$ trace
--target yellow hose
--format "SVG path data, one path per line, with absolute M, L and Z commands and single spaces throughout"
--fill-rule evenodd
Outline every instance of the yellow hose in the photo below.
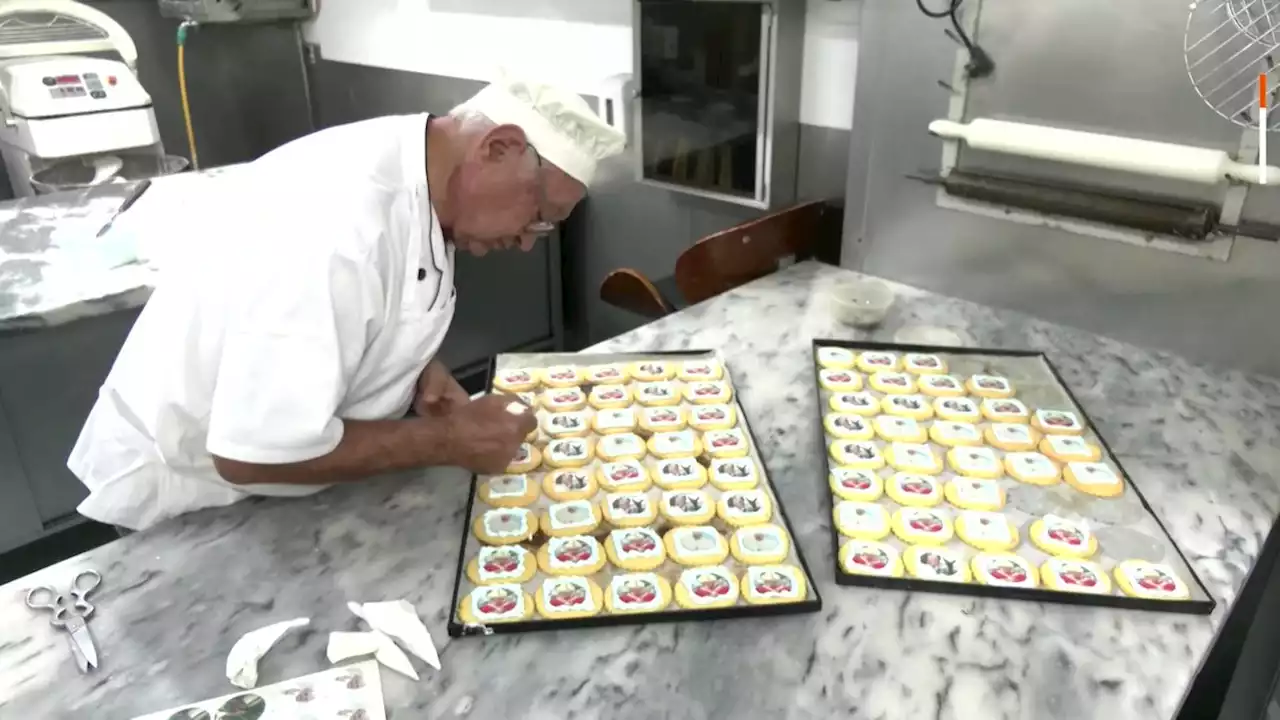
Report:
M 188 96 L 185 69 L 185 33 L 183 33 L 177 48 L 178 77 L 180 88 L 181 103 L 183 114 L 192 169 L 199 170 L 199 162 Z

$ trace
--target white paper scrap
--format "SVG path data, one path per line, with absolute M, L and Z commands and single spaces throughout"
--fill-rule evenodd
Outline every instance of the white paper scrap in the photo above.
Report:
M 404 600 L 361 603 L 348 602 L 348 607 L 355 614 L 360 617 L 374 629 L 395 639 L 407 650 L 435 669 L 441 669 L 439 655 L 429 632 L 418 616 L 412 605 Z
M 386 635 L 377 631 L 368 632 L 331 632 L 327 649 L 327 658 L 333 664 L 355 657 L 373 654 L 376 660 L 390 669 L 400 673 L 414 680 L 420 679 L 404 652 Z
M 258 662 L 289 630 L 308 625 L 310 618 L 298 618 L 293 620 L 276 623 L 247 633 L 238 640 L 229 652 L 226 664 L 226 675 L 232 684 L 243 689 L 252 689 L 258 684 Z

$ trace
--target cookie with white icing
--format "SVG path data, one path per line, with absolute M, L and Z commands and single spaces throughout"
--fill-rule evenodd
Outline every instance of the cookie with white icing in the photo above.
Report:
M 882 480 L 874 471 L 850 468 L 834 467 L 828 474 L 829 485 L 834 495 L 842 499 L 854 501 L 871 502 L 879 498 L 884 492 L 884 484 Z
M 526 582 L 532 578 L 538 569 L 533 555 L 519 545 L 481 547 L 477 555 L 470 560 L 466 569 L 468 579 L 476 585 L 517 584 Z
M 543 460 L 550 469 L 581 467 L 587 465 L 592 459 L 594 455 L 594 447 L 589 438 L 569 438 L 565 439 L 553 439 L 546 445 Z M 622 436 L 616 435 L 605 436 L 607 441 Z
M 653 483 L 646 468 L 637 460 L 629 458 L 601 464 L 596 470 L 596 476 L 599 486 L 609 492 L 645 492 Z
M 1047 409 L 1037 409 L 1031 419 L 1031 425 L 1044 433 L 1051 435 L 1082 435 L 1085 429 L 1084 424 L 1077 414 L 1071 411 Z
M 664 490 L 686 490 L 702 488 L 707 482 L 708 478 L 707 470 L 695 458 L 674 458 L 657 460 L 650 468 L 650 474 L 656 484 Z
M 619 408 L 617 409 L 602 410 L 594 414 L 592 426 L 596 433 L 604 435 L 627 433 L 633 433 L 638 423 L 638 417 L 635 408 Z
M 598 483 L 589 470 L 582 468 L 571 468 L 554 471 L 546 474 L 543 478 L 542 487 L 543 493 L 553 500 L 559 502 L 588 499 L 594 496 L 598 490 Z
M 599 439 L 596 449 L 596 453 L 600 459 L 609 462 L 615 462 L 623 460 L 637 460 L 647 455 L 647 448 L 645 443 L 636 433 L 626 432 L 609 434 Z
M 982 417 L 979 406 L 971 399 L 966 397 L 939 397 L 933 402 L 934 412 L 938 418 L 946 421 L 975 423 L 980 421 Z
M 486 625 L 524 621 L 532 617 L 535 607 L 535 602 L 532 596 L 524 591 L 520 584 L 495 584 L 477 587 L 461 600 L 458 610 L 458 617 L 464 625 Z
M 650 437 L 647 443 L 648 451 L 655 456 L 663 459 L 684 458 L 693 458 L 703 453 L 703 443 L 695 432 L 688 430 L 683 431 L 656 433 Z
M 589 501 L 581 500 L 551 504 L 540 515 L 540 527 L 543 533 L 551 537 L 561 537 L 586 534 L 595 530 L 601 522 L 602 516 L 601 510 Z
M 984 437 L 988 443 L 994 447 L 1010 452 L 1021 452 L 1034 450 L 1040 435 L 1037 431 L 1027 425 L 1019 423 L 991 423 L 984 429 Z
M 724 538 L 711 526 L 682 526 L 673 528 L 664 535 L 663 540 L 668 557 L 680 564 L 688 566 L 716 565 L 724 561 L 728 554 L 728 545 Z
M 671 604 L 673 592 L 670 583 L 664 578 L 654 573 L 640 572 L 614 575 L 605 593 L 605 610 L 612 614 L 633 614 L 659 612 L 665 610 Z
M 997 511 L 1005 506 L 1007 495 L 997 480 L 961 477 L 955 477 L 944 486 L 944 495 L 949 503 L 961 509 L 985 511 Z
M 983 416 L 992 422 L 1007 423 L 1028 423 L 1030 414 L 1028 408 L 1020 401 L 1014 398 L 987 398 L 982 401 L 980 408 Z
M 557 388 L 549 388 L 542 393 L 540 400 L 541 407 L 551 412 L 562 412 L 582 410 L 587 406 L 587 395 L 577 386 Z
M 641 407 L 640 414 L 640 427 L 651 433 L 680 431 L 687 427 L 686 413 L 683 408 L 676 406 Z
M 593 386 L 588 398 L 588 404 L 597 409 L 605 409 L 622 408 L 630 406 L 632 402 L 632 394 L 630 389 L 623 385 L 599 384 Z
M 957 378 L 951 375 L 924 375 L 918 378 L 917 385 L 918 391 L 924 395 L 936 397 L 959 397 L 965 394 L 964 384 Z
M 724 567 L 716 565 L 688 569 L 682 572 L 675 586 L 675 597 L 677 604 L 686 609 L 705 609 L 731 606 L 737 603 L 739 595 L 739 584 L 737 578 Z
M 832 411 L 839 413 L 847 413 L 865 416 L 873 416 L 879 414 L 880 410 L 879 400 L 869 392 L 845 392 L 833 394 L 828 403 Z
M 1182 600 L 1190 597 L 1190 590 L 1174 569 L 1167 564 L 1153 563 L 1140 560 L 1124 560 L 1112 570 L 1118 587 L 1128 596 L 1146 599 L 1171 600 Z
M 600 503 L 603 518 L 616 528 L 632 528 L 648 525 L 656 519 L 658 510 L 654 500 L 648 495 L 642 492 L 607 493 Z
M 1109 466 L 1103 463 L 1091 463 L 1071 462 L 1066 465 L 1063 476 L 1067 483 L 1079 491 L 1099 497 L 1108 498 L 1120 496 L 1124 490 L 1123 480 L 1119 474 Z
M 885 490 L 889 497 L 900 505 L 915 507 L 932 507 L 941 503 L 943 499 L 943 493 L 942 486 L 939 480 L 924 474 L 899 472 L 891 476 L 885 484 Z
M 477 493 L 480 500 L 494 507 L 522 507 L 530 505 L 537 500 L 539 487 L 524 474 L 492 476 L 480 484 Z
M 525 442 L 518 448 L 516 456 L 511 461 L 506 469 L 506 474 L 521 474 L 529 472 L 539 466 L 543 460 L 541 452 L 529 442 Z
M 714 487 L 722 491 L 743 490 L 755 488 L 759 482 L 759 472 L 755 462 L 747 456 L 743 458 L 712 459 L 708 473 L 709 480 Z
M 582 382 L 584 374 L 582 369 L 573 366 L 563 365 L 544 368 L 540 374 L 540 378 L 545 386 L 552 388 L 565 388 L 578 386 Z
M 833 413 L 826 414 L 823 421 L 824 428 L 829 435 L 842 440 L 859 440 L 864 441 L 873 439 L 875 432 L 870 421 L 865 416 L 848 413 Z
M 821 368 L 818 372 L 819 385 L 825 390 L 833 392 L 852 392 L 861 390 L 863 386 L 862 377 L 859 373 L 848 369 L 837 369 Z
M 541 424 L 542 429 L 549 438 L 559 438 L 582 437 L 590 433 L 592 417 L 590 413 L 581 411 L 547 413 L 543 416 Z
M 970 377 L 966 382 L 966 386 L 972 395 L 984 398 L 1011 398 L 1015 393 L 1012 383 L 1006 377 L 984 374 L 977 374 Z
M 874 442 L 837 440 L 831 444 L 829 450 L 831 456 L 840 467 L 869 470 L 875 470 L 885 465 L 885 459 L 879 448 Z
M 833 511 L 833 522 L 838 532 L 843 536 L 864 540 L 881 540 L 890 534 L 892 527 L 891 517 L 884 507 L 875 503 L 852 501 L 842 501 L 835 504 Z
M 1103 568 L 1096 563 L 1085 560 L 1054 557 L 1048 560 L 1040 566 L 1040 580 L 1046 588 L 1059 591 L 1103 595 L 1112 595 L 1111 579 Z
M 969 423 L 940 420 L 934 420 L 929 429 L 929 437 L 934 442 L 947 447 L 970 447 L 982 445 L 983 435 L 976 425 Z
M 954 535 L 954 527 L 950 516 L 945 510 L 934 508 L 904 507 L 894 512 L 891 521 L 892 532 L 901 540 L 909 545 L 919 544 L 940 545 L 950 540 Z
M 790 555 L 790 541 L 785 530 L 776 525 L 763 524 L 736 529 L 730 538 L 729 544 L 732 555 L 740 563 L 750 565 L 782 563 Z
M 836 347 L 819 347 L 816 352 L 817 363 L 823 368 L 836 369 L 850 369 L 854 367 L 855 361 L 855 354 L 848 349 Z
M 914 443 L 893 442 L 885 451 L 885 461 L 897 470 L 903 472 L 931 475 L 936 475 L 942 471 L 942 461 L 929 445 Z
M 530 510 L 522 508 L 500 508 L 486 511 L 475 518 L 472 525 L 473 534 L 484 543 L 490 545 L 513 545 L 525 542 L 532 538 L 538 529 L 537 519 Z
M 593 536 L 586 535 L 576 535 L 561 537 L 552 537 L 537 551 L 537 564 L 542 571 L 550 575 L 591 575 L 603 568 L 606 561 L 604 550 Z
M 540 382 L 537 370 L 519 368 L 499 370 L 493 380 L 493 388 L 500 390 L 515 393 L 532 391 L 538 387 Z
M 1038 586 L 1038 571 L 1028 560 L 1015 554 L 999 552 L 983 552 L 977 554 L 971 561 L 971 569 L 975 578 L 982 584 L 999 587 L 1022 588 L 1034 588 Z
M 947 452 L 947 461 L 952 470 L 962 476 L 994 479 L 1003 476 L 1005 469 L 1003 463 L 992 449 L 984 447 L 955 447 Z
M 1097 537 L 1091 532 L 1086 523 L 1074 521 L 1054 515 L 1048 515 L 1034 520 L 1028 531 L 1031 541 L 1045 553 L 1058 557 L 1085 559 L 1094 555 L 1098 549 Z
M 747 456 L 749 452 L 749 446 L 746 434 L 739 427 L 726 430 L 714 430 L 703 433 L 701 444 L 707 454 L 712 458 L 734 458 Z
M 667 381 L 636 383 L 634 396 L 636 401 L 642 405 L 651 407 L 660 406 L 670 406 L 679 404 L 681 400 L 680 387 L 675 383 Z
M 1019 534 L 1017 529 L 1004 513 L 981 511 L 962 511 L 955 520 L 956 535 L 964 542 L 980 550 L 991 552 L 1010 550 L 1019 544 Z
M 735 407 L 731 404 L 713 404 L 692 407 L 688 414 L 688 423 L 691 428 L 700 432 L 705 432 L 715 430 L 726 430 L 735 427 L 737 423 L 737 416 Z
M 715 381 L 723 378 L 723 369 L 719 362 L 712 360 L 693 360 L 681 363 L 677 368 L 677 376 L 681 381 L 689 382 Z
M 887 415 L 882 415 L 873 419 L 872 424 L 877 435 L 882 439 L 889 442 L 923 443 L 927 440 L 927 433 L 925 428 L 912 418 Z
M 701 381 L 687 383 L 684 388 L 684 397 L 691 403 L 700 405 L 709 404 L 726 404 L 733 398 L 732 387 L 725 381 Z
M 604 543 L 608 560 L 618 567 L 630 571 L 647 571 L 657 569 L 666 561 L 667 555 L 663 540 L 653 530 L 645 527 L 614 529 Z
M 901 360 L 897 354 L 891 352 L 871 351 L 866 351 L 859 354 L 856 361 L 856 367 L 863 372 L 869 373 L 886 372 L 891 372 L 899 370 L 901 366 Z
M 544 580 L 534 595 L 538 615 L 551 620 L 581 618 L 597 615 L 603 608 L 603 594 L 601 588 L 589 578 L 580 576 L 557 576 Z
M 1078 436 L 1058 435 L 1045 435 L 1039 442 L 1038 448 L 1041 453 L 1061 463 L 1074 462 L 1097 462 L 1102 456 L 1101 448 Z
M 663 361 L 650 360 L 634 363 L 629 368 L 629 373 L 632 379 L 644 383 L 664 381 L 671 379 L 675 374 L 675 364 Z
M 947 362 L 940 356 L 935 354 L 909 353 L 903 357 L 903 369 L 908 372 L 919 375 L 942 374 L 947 373 Z
M 970 568 L 962 553 L 954 549 L 933 545 L 920 545 L 907 548 L 903 555 L 904 564 L 909 575 L 918 579 L 957 583 L 968 583 L 971 579 Z
M 872 389 L 882 393 L 891 394 L 911 394 L 916 392 L 917 386 L 914 376 L 904 373 L 883 371 L 874 373 L 869 376 L 868 383 Z
M 705 524 L 715 516 L 716 510 L 715 502 L 707 493 L 697 490 L 663 492 L 659 504 L 659 513 L 673 525 L 695 526 Z
M 844 572 L 850 574 L 900 578 L 903 574 L 903 563 L 899 551 L 891 545 L 880 542 L 854 539 L 844 543 L 838 553 L 839 566 Z
M 765 605 L 791 603 L 803 601 L 807 596 L 807 584 L 803 573 L 793 565 L 756 565 L 748 567 L 741 579 L 741 595 L 749 605 Z
M 881 407 L 884 412 L 891 415 L 920 420 L 926 420 L 932 418 L 934 414 L 933 406 L 921 395 L 915 394 L 899 394 L 885 396 L 881 401 Z
M 724 522 L 735 527 L 742 527 L 767 523 L 773 517 L 773 504 L 768 494 L 760 489 L 727 491 L 723 493 L 717 505 L 717 513 Z
M 1061 471 L 1058 465 L 1046 456 L 1036 452 L 1014 452 L 1005 454 L 1004 465 L 1007 474 L 1019 481 L 1028 484 L 1045 486 L 1057 484 L 1061 478 Z
M 594 385 L 605 384 L 625 384 L 630 378 L 629 372 L 626 366 L 618 364 L 607 364 L 590 368 L 586 374 L 586 381 Z

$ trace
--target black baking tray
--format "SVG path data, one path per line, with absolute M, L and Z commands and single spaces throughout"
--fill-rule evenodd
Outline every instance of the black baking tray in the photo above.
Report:
M 898 578 L 851 574 L 844 571 L 839 560 L 841 537 L 833 519 L 835 500 L 828 483 L 829 461 L 824 441 L 821 486 L 828 500 L 827 522 L 830 527 L 835 577 L 837 585 L 995 598 L 1197 615 L 1208 615 L 1215 609 L 1216 602 L 1131 475 L 1123 466 L 1103 436 L 1054 365 L 1042 351 L 1026 349 L 1002 349 L 909 344 L 831 339 L 812 339 L 810 361 L 813 366 L 813 384 L 818 402 L 819 435 L 824 439 L 822 389 L 817 379 L 818 366 L 816 355 L 819 347 L 837 347 L 855 351 L 874 351 L 955 355 L 979 355 L 1030 358 L 1039 358 L 1049 370 L 1053 378 L 1092 430 L 1106 455 L 1119 470 L 1145 510 L 1155 522 L 1206 599 L 1161 600 L 1115 595 L 1095 595 L 1037 588 L 1012 588 L 984 585 L 977 582 L 955 583 L 906 577 Z
M 556 630 L 682 622 L 694 622 L 738 618 L 755 618 L 814 613 L 820 611 L 823 604 L 822 597 L 787 512 L 783 501 L 764 460 L 763 453 L 739 400 L 739 388 L 735 382 L 735 401 L 746 426 L 748 438 L 754 447 L 764 475 L 772 489 L 777 512 L 789 537 L 806 580 L 811 597 L 799 602 L 769 605 L 744 605 L 721 608 L 664 610 L 660 612 L 623 615 L 603 614 L 591 617 L 560 620 L 530 620 L 479 626 L 469 625 L 456 621 L 457 609 L 461 601 L 462 580 L 467 559 L 466 549 L 471 531 L 470 523 L 480 477 L 473 472 L 465 511 L 447 628 L 449 635 L 454 638 Z M 643 355 L 656 358 L 692 357 L 714 352 L 708 348 L 672 351 L 629 351 L 618 355 Z M 497 356 L 489 360 L 484 388 L 490 389 L 497 369 Z M 721 359 L 727 370 L 728 361 Z

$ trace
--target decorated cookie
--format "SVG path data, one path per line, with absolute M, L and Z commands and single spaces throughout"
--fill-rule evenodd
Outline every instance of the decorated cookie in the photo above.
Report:
M 833 521 L 837 531 L 843 536 L 865 540 L 881 540 L 891 533 L 892 526 L 890 514 L 881 506 L 872 502 L 842 501 L 835 504 L 833 511 Z
M 628 407 L 632 401 L 631 391 L 624 385 L 601 384 L 593 386 L 588 398 L 589 405 L 598 409 L 607 409 Z
M 749 449 L 747 437 L 741 429 L 734 428 L 727 430 L 709 431 L 703 434 L 702 445 L 708 455 L 714 458 L 731 458 L 747 456 Z
M 967 511 L 959 513 L 955 522 L 957 535 L 966 543 L 978 549 L 991 552 L 1009 550 L 1017 546 L 1019 542 L 1018 530 L 1003 513 L 982 511 Z
M 489 545 L 513 545 L 528 541 L 537 531 L 537 524 L 532 512 L 523 508 L 501 508 L 487 511 L 478 516 L 473 523 L 473 531 L 477 538 Z
M 654 573 L 642 572 L 614 575 L 605 593 L 605 610 L 612 614 L 628 614 L 658 612 L 664 610 L 670 605 L 672 598 L 672 588 L 666 579 Z
M 690 566 L 716 565 L 724 561 L 728 554 L 728 543 L 713 527 L 705 526 L 686 526 L 676 527 L 668 531 L 663 538 L 664 544 L 668 557 L 683 565 Z
M 589 440 L 584 438 L 573 438 L 569 439 L 555 439 L 547 444 L 544 460 L 549 468 L 560 468 L 581 467 L 589 463 L 593 455 L 593 448 Z M 624 437 L 626 435 L 609 435 L 601 443 Z
M 973 400 L 965 397 L 940 397 L 934 401 L 934 409 L 936 416 L 940 419 L 950 421 L 976 423 L 982 419 L 979 407 Z
M 633 408 L 621 408 L 617 409 L 601 410 L 594 415 L 592 425 L 596 432 L 603 435 L 622 433 L 632 433 L 637 425 L 637 414 Z
M 1109 498 L 1121 495 L 1124 490 L 1124 484 L 1122 478 L 1108 465 L 1101 463 L 1091 463 L 1071 462 L 1066 465 L 1063 475 L 1066 482 L 1079 491 L 1099 497 Z
M 1190 597 L 1189 589 L 1170 565 L 1134 560 L 1126 560 L 1121 562 L 1114 568 L 1113 572 L 1117 584 L 1126 595 L 1147 599 L 1178 600 Z
M 1084 431 L 1084 425 L 1078 416 L 1073 412 L 1062 410 L 1038 409 L 1031 418 L 1031 425 L 1049 435 L 1081 435 Z
M 849 468 L 836 467 L 831 469 L 828 478 L 832 492 L 838 497 L 845 500 L 868 502 L 878 499 L 884 493 L 884 484 L 880 477 L 873 471 Z
M 934 411 L 928 400 L 920 395 L 889 395 L 881 400 L 882 411 L 889 414 L 919 420 L 926 420 L 933 417 Z
M 644 361 L 630 365 L 629 372 L 631 378 L 639 382 L 647 383 L 670 380 L 675 374 L 675 365 L 670 363 L 658 361 Z
M 628 370 L 625 366 L 616 364 L 609 364 L 590 368 L 586 374 L 586 381 L 594 385 L 609 384 L 625 384 L 629 379 L 629 374 Z
M 541 425 L 544 432 L 552 438 L 582 437 L 590 432 L 591 416 L 588 412 L 576 411 L 550 413 L 544 416 Z
M 853 352 L 844 348 L 832 347 L 820 347 L 817 351 L 817 361 L 820 366 L 824 368 L 837 369 L 851 369 L 855 363 L 855 356 Z
M 563 469 L 548 473 L 543 478 L 542 487 L 543 493 L 553 500 L 562 502 L 567 501 L 588 499 L 595 495 L 598 490 L 598 482 L 587 469 Z
M 818 371 L 819 385 L 825 390 L 833 392 L 852 392 L 861 390 L 863 386 L 862 376 L 855 371 L 844 369 L 831 369 L 823 368 Z
M 892 530 L 897 537 L 907 544 L 928 544 L 937 545 L 945 543 L 953 537 L 954 529 L 950 516 L 945 510 L 934 508 L 904 507 L 894 513 L 891 520 Z
M 515 393 L 532 391 L 539 386 L 539 379 L 536 371 L 528 369 L 509 369 L 498 371 L 493 381 L 494 389 Z
M 867 416 L 877 415 L 880 411 L 880 404 L 878 399 L 869 392 L 846 392 L 833 394 L 829 401 L 830 408 L 837 413 L 846 413 Z
M 537 566 L 545 573 L 552 575 L 591 575 L 600 570 L 606 562 L 605 554 L 596 538 L 585 535 L 553 537 L 537 551 Z
M 901 366 L 900 358 L 896 354 L 888 352 L 867 351 L 859 354 L 856 363 L 857 368 L 866 373 L 887 372 L 899 370 Z
M 721 380 L 723 376 L 723 369 L 719 362 L 708 360 L 695 360 L 682 363 L 677 367 L 677 376 L 680 380 L 691 383 L 696 382 Z
M 550 412 L 561 412 L 581 410 L 587 405 L 587 396 L 579 387 L 566 387 L 564 388 L 550 388 L 544 391 L 541 397 L 541 406 Z
M 700 609 L 726 607 L 736 604 L 739 596 L 739 585 L 736 577 L 722 566 L 692 568 L 682 572 L 675 586 L 675 595 L 677 604 L 686 609 Z
M 578 576 L 560 576 L 545 579 L 534 596 L 539 615 L 549 619 L 567 619 L 593 616 L 599 613 L 603 606 L 603 593 L 599 586 L 589 578 Z
M 918 579 L 960 583 L 970 582 L 971 573 L 962 553 L 956 550 L 945 547 L 925 545 L 910 546 L 903 554 L 904 564 L 909 575 Z
M 1086 523 L 1073 521 L 1053 515 L 1048 515 L 1033 522 L 1028 531 L 1031 541 L 1043 551 L 1053 556 L 1071 558 L 1089 558 L 1097 552 L 1098 546 L 1097 539 L 1090 531 Z
M 652 433 L 661 432 L 672 432 L 682 430 L 687 427 L 687 422 L 685 410 L 677 406 L 660 406 L 656 407 L 648 407 L 640 409 L 640 427 Z
M 740 528 L 734 531 L 729 541 L 731 554 L 738 562 L 749 565 L 774 564 L 783 562 L 790 554 L 790 541 L 785 531 L 777 525 L 763 524 Z
M 893 546 L 880 542 L 854 539 L 844 543 L 839 550 L 838 557 L 840 568 L 848 574 L 888 577 L 903 577 L 903 564 L 900 554 Z
M 700 488 L 707 483 L 708 475 L 706 470 L 696 459 L 690 458 L 661 459 L 653 465 L 650 473 L 657 485 L 665 490 L 684 490 Z
M 658 511 L 652 499 L 646 494 L 642 492 L 607 493 L 600 505 L 604 519 L 616 528 L 633 528 L 650 524 L 656 519 Z
M 664 518 L 674 525 L 696 526 L 705 524 L 715 515 L 716 509 L 715 503 L 707 493 L 697 490 L 687 490 L 685 491 L 669 491 L 662 494 L 659 509 Z
M 933 422 L 929 429 L 929 436 L 931 440 L 941 445 L 949 447 L 964 447 L 977 446 L 982 444 L 983 437 L 977 426 L 971 423 L 938 420 Z
M 895 442 L 889 445 L 885 452 L 885 461 L 897 470 L 903 472 L 923 474 L 939 474 L 942 470 L 942 460 L 937 456 L 929 445 L 913 443 Z
M 905 373 L 884 371 L 871 374 L 868 381 L 871 388 L 877 391 L 888 394 L 910 394 L 916 392 L 916 382 L 913 376 Z
M 530 443 L 526 442 L 521 444 L 515 457 L 508 466 L 506 470 L 507 474 L 522 474 L 534 469 L 541 464 L 543 459 L 540 451 Z
M 940 356 L 933 354 L 908 353 L 903 360 L 903 368 L 908 372 L 921 375 L 934 374 L 944 374 L 947 370 L 946 362 Z
M 1035 485 L 1050 485 L 1057 484 L 1061 478 L 1061 474 L 1059 466 L 1046 456 L 1035 452 L 1012 452 L 1006 454 L 1004 458 L 1005 471 L 1012 477 L 1024 483 Z
M 466 569 L 467 576 L 475 585 L 487 585 L 511 583 L 517 584 L 531 580 L 537 570 L 536 562 L 531 554 L 519 545 L 481 547 L 476 557 L 472 558 Z
M 464 625 L 485 625 L 528 620 L 533 614 L 536 601 L 518 584 L 493 584 L 474 588 L 461 602 L 457 614 Z
M 1098 446 L 1088 442 L 1083 437 L 1062 435 L 1046 435 L 1039 441 L 1039 451 L 1045 455 L 1059 462 L 1097 462 L 1102 456 L 1101 450 Z
M 565 388 L 578 386 L 582 381 L 584 374 L 581 369 L 571 366 L 555 366 L 544 369 L 541 374 L 543 384 L 551 388 Z
M 677 405 L 681 398 L 679 387 L 676 383 L 665 381 L 641 383 L 635 386 L 634 399 L 643 406 L 668 406 Z
M 1009 423 L 1024 423 L 1028 421 L 1029 412 L 1026 406 L 1020 401 L 1013 398 L 997 399 L 987 398 L 982 401 L 980 408 L 983 416 L 992 422 Z
M 988 425 L 984 432 L 984 437 L 989 444 L 1002 450 L 1016 452 L 1034 450 L 1040 433 L 1026 425 L 1019 423 L 1002 423 L 996 422 Z
M 480 499 L 487 504 L 496 507 L 520 507 L 532 504 L 538 497 L 538 485 L 532 481 L 524 474 L 495 476 L 490 478 L 480 485 L 477 493 Z
M 968 510 L 995 511 L 1002 509 L 1006 502 L 1006 493 L 997 480 L 960 477 L 955 477 L 944 486 L 944 494 L 948 502 L 956 507 Z
M 1037 587 L 1038 573 L 1032 564 L 1022 557 L 1010 553 L 984 552 L 976 555 L 971 562 L 971 568 L 976 579 L 982 584 L 1000 587 L 1010 587 L 1033 588 Z
M 957 378 L 951 375 L 921 375 L 917 381 L 917 389 L 922 394 L 935 397 L 958 397 L 965 394 L 964 384 Z
M 824 418 L 824 428 L 828 434 L 838 439 L 851 440 L 870 440 L 875 435 L 870 421 L 863 416 L 847 413 L 828 413 Z
M 731 387 L 727 382 L 721 381 L 702 381 L 685 384 L 684 395 L 689 402 L 696 404 L 724 404 L 729 402 L 733 396 Z
M 830 454 L 839 466 L 849 468 L 872 470 L 885 466 L 885 460 L 876 444 L 869 441 L 850 441 L 838 440 L 830 445 Z
M 790 565 L 755 565 L 748 568 L 742 577 L 741 586 L 742 597 L 750 604 L 757 605 L 789 603 L 802 601 L 807 595 L 806 581 L 802 572 Z
M 755 463 L 751 458 L 716 459 L 710 463 L 709 478 L 712 485 L 716 488 L 723 491 L 754 489 L 759 482 L 759 473 Z
M 973 395 L 985 398 L 1011 398 L 1014 394 L 1014 389 L 1009 379 L 999 376 L 979 374 L 970 377 L 967 381 L 966 386 Z
M 648 451 L 646 444 L 638 435 L 630 432 L 623 432 L 605 435 L 599 439 L 596 449 L 597 454 L 603 461 L 637 460 L 645 456 Z
M 540 526 L 543 533 L 551 537 L 560 537 L 590 533 L 598 526 L 601 520 L 601 511 L 593 504 L 584 500 L 552 504 L 541 513 Z
M 714 430 L 725 430 L 735 427 L 737 423 L 736 411 L 733 405 L 721 404 L 693 406 L 689 411 L 689 426 L 695 430 L 702 432 Z
M 1112 583 L 1104 569 L 1096 563 L 1077 559 L 1051 558 L 1040 567 L 1040 578 L 1044 586 L 1052 590 L 1103 595 L 1110 595 L 1112 591 Z
M 940 482 L 935 478 L 926 475 L 903 472 L 899 472 L 890 477 L 885 483 L 885 490 L 889 497 L 900 505 L 916 507 L 932 507 L 942 503 L 943 493 Z
M 648 451 L 657 457 L 666 459 L 695 457 L 701 454 L 703 449 L 703 443 L 693 431 L 683 430 L 684 431 L 655 433 L 647 442 Z
M 925 428 L 914 419 L 889 415 L 883 415 L 873 418 L 872 425 L 877 435 L 886 441 L 895 442 L 921 443 L 926 441 L 927 435 Z
M 636 459 L 628 459 L 605 463 L 599 466 L 597 470 L 598 485 L 610 492 L 645 492 L 651 485 L 651 478 L 643 465 Z
M 723 493 L 717 505 L 717 511 L 720 518 L 729 525 L 736 527 L 743 527 L 766 523 L 772 518 L 773 511 L 772 502 L 768 494 L 761 489 L 727 491 Z
M 630 571 L 647 571 L 657 569 L 666 561 L 666 550 L 661 538 L 651 529 L 644 527 L 614 529 L 605 541 L 605 550 L 610 562 L 622 569 Z
M 1000 478 L 1004 473 L 1004 467 L 1000 459 L 992 449 L 984 447 L 957 447 L 947 451 L 947 458 L 948 464 L 955 473 L 968 477 L 989 478 Z

